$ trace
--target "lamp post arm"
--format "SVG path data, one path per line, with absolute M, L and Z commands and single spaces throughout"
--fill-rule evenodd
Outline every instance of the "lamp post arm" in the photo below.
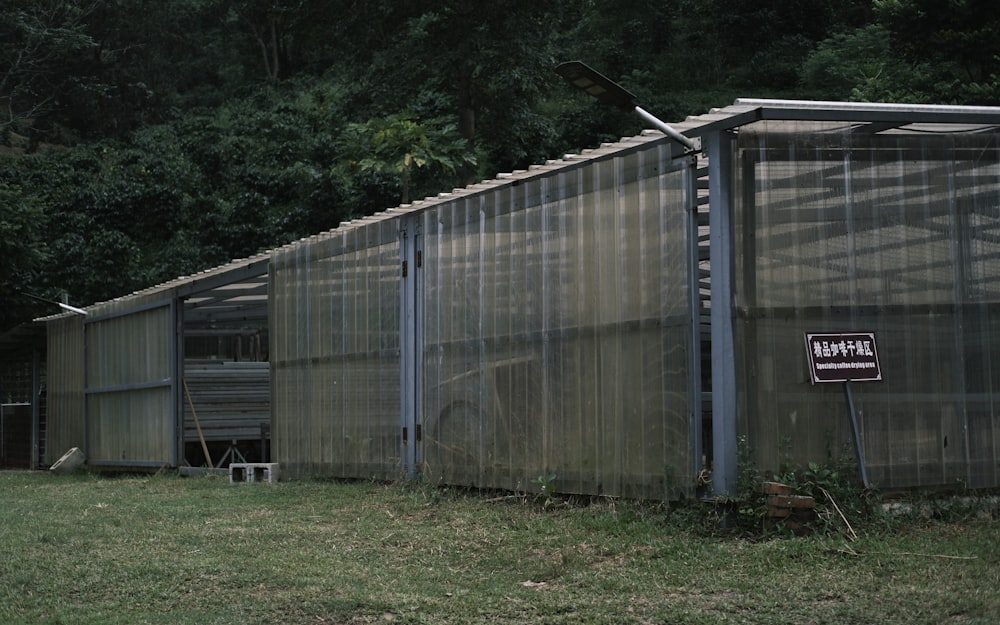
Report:
M 676 130 L 639 106 L 635 106 L 634 110 L 637 114 L 656 128 L 675 141 L 682 144 L 690 151 L 697 151 L 698 147 L 694 141 L 680 133 Z
M 86 316 L 88 315 L 87 311 L 80 308 L 76 307 L 60 302 L 55 303 L 62 309 L 68 312 L 71 312 L 79 315 Z
M 70 312 L 84 316 L 88 315 L 86 310 L 64 303 L 40 297 L 29 293 L 22 292 L 19 294 L 34 300 L 58 306 L 64 311 Z

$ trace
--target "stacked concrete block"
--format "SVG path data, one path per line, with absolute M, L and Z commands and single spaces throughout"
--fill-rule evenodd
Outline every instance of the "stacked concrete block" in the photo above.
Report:
M 230 479 L 230 483 L 274 483 L 278 482 L 280 476 L 279 463 L 232 463 L 229 465 Z

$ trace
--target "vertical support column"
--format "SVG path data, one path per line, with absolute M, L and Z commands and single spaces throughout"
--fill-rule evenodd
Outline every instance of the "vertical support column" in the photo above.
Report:
M 286 257 L 272 252 L 269 256 L 267 275 L 267 317 L 268 331 L 267 335 L 268 372 L 269 397 L 268 420 L 268 440 L 264 460 L 269 462 L 274 460 L 275 455 L 272 451 L 275 431 L 273 427 L 276 422 L 275 417 L 279 400 L 279 393 L 277 392 L 275 359 L 279 353 L 277 349 L 279 331 L 285 329 L 274 326 L 279 318 L 277 302 L 279 298 L 279 292 L 276 285 L 276 278 L 277 272 L 276 261 L 280 262 L 283 268 Z M 281 453 L 282 459 L 286 459 L 287 455 Z
M 712 486 L 716 495 L 734 494 L 737 486 L 738 472 L 736 356 L 733 323 L 734 300 L 733 281 L 734 266 L 733 249 L 733 161 L 734 134 L 724 131 L 710 133 L 702 140 L 709 159 L 711 301 L 712 402 L 713 462 Z
M 92 322 L 87 319 L 83 319 L 81 323 L 82 345 L 83 358 L 81 363 L 82 369 L 82 383 L 80 396 L 82 404 L 83 438 L 83 449 L 84 457 L 90 459 L 89 401 L 88 396 L 89 373 L 88 334 L 88 328 Z
M 174 329 L 174 339 L 171 351 L 171 369 L 172 373 L 171 388 L 171 412 L 174 416 L 175 424 L 175 442 L 170 464 L 175 467 L 180 466 L 185 460 L 185 445 L 184 392 L 184 363 L 185 359 L 184 340 L 184 300 L 180 298 L 173 298 L 171 305 L 171 318 Z
M 412 468 L 412 473 L 415 477 L 422 463 L 422 434 L 423 381 L 422 383 L 424 340 L 423 332 L 424 324 L 424 278 L 423 265 L 424 241 L 420 217 L 414 216 L 413 243 L 415 262 L 415 269 L 413 273 L 413 323 L 411 328 L 413 337 L 413 352 L 412 365 L 413 369 L 412 398 L 414 431 L 414 454 Z
M 420 303 L 422 298 L 420 274 L 422 255 L 419 216 L 409 215 L 401 218 L 399 222 L 400 260 L 400 313 L 401 431 L 400 455 L 403 473 L 409 478 L 416 478 L 420 459 L 419 449 L 421 420 L 419 416 L 421 400 L 422 307 Z
M 688 374 L 689 402 L 689 441 L 691 453 L 690 468 L 692 477 L 698 475 L 702 468 L 703 443 L 702 438 L 702 398 L 700 317 L 701 309 L 699 275 L 699 241 L 697 179 L 697 157 L 690 156 L 684 173 L 687 240 L 687 280 L 690 316 Z
M 32 348 L 31 383 L 31 444 L 29 466 L 31 470 L 39 469 L 40 459 L 40 442 L 41 394 L 41 350 L 37 346 Z
M 957 190 L 959 186 L 954 161 L 947 161 L 948 196 L 951 251 L 954 287 L 953 293 L 954 361 L 953 373 L 954 396 L 961 398 L 956 401 L 955 411 L 959 417 L 961 426 L 962 461 L 964 465 L 962 478 L 967 486 L 974 486 L 970 435 L 975 434 L 970 430 L 969 409 L 967 395 L 970 391 L 967 375 L 966 334 L 971 329 L 966 325 L 967 303 L 972 301 L 969 292 L 968 271 L 970 267 L 969 232 L 969 219 L 959 200 Z M 942 456 L 942 484 L 952 480 L 954 476 L 948 474 L 949 457 Z

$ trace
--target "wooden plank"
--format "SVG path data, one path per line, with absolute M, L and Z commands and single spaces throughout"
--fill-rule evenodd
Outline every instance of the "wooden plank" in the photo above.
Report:
M 261 425 L 270 425 L 270 373 L 269 364 L 265 362 L 202 362 L 185 364 L 185 375 L 192 401 L 205 441 L 255 440 L 260 438 Z M 197 427 L 190 406 L 185 406 L 185 440 L 198 440 Z

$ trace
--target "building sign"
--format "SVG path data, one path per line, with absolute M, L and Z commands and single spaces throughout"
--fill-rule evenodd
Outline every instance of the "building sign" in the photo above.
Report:
M 860 381 L 878 381 L 882 379 L 874 333 L 807 334 L 805 336 L 811 379 L 813 383 Z

